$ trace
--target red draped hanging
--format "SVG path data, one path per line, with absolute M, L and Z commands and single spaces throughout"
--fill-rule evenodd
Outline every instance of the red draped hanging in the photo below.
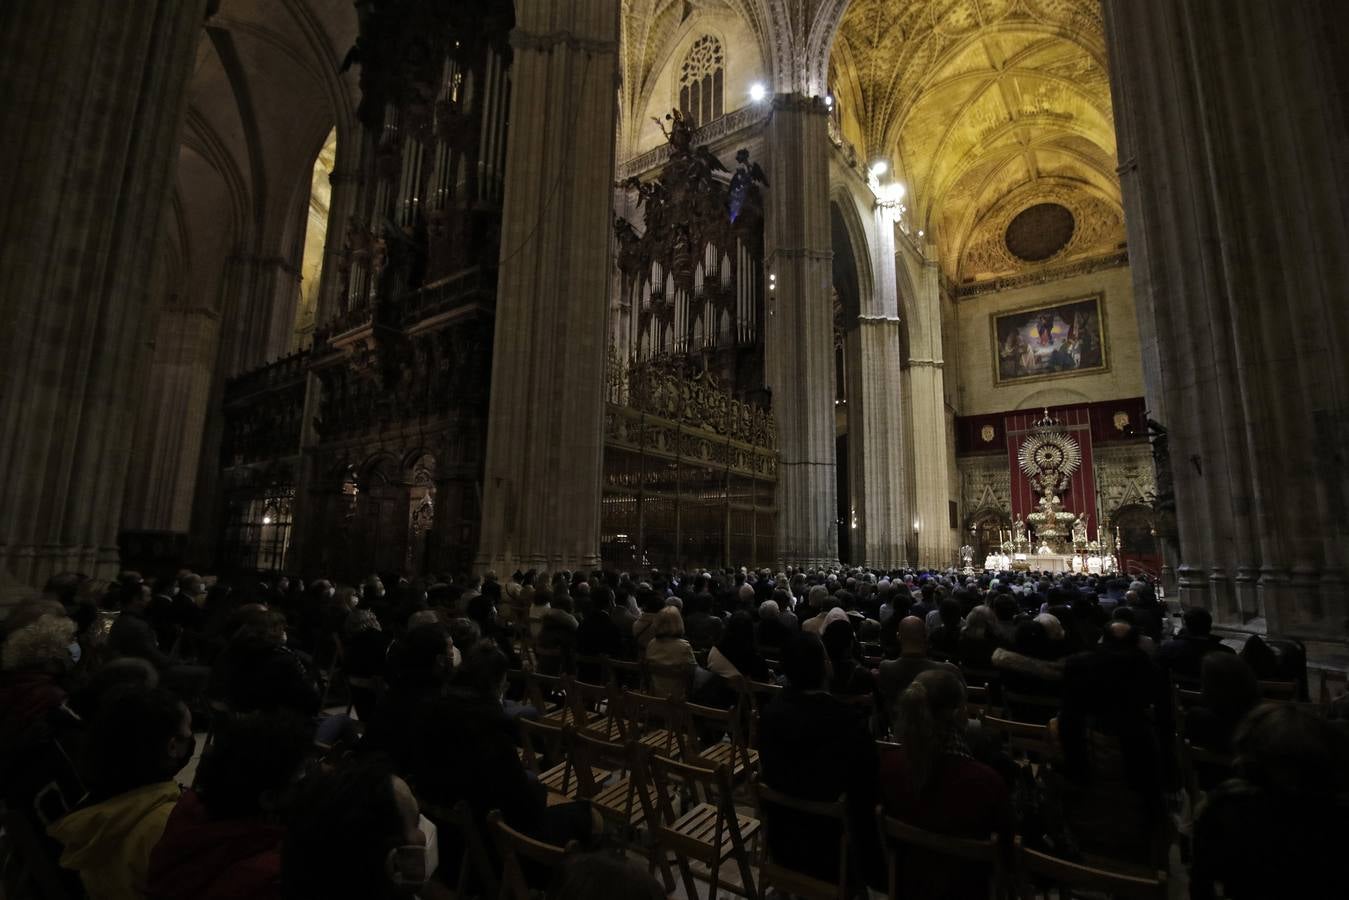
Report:
M 1087 513 L 1089 540 L 1097 537 L 1096 504 L 1092 448 L 1092 426 L 1089 406 L 1080 405 L 1065 407 L 1050 407 L 1049 412 L 1080 445 L 1082 462 L 1072 477 L 1070 487 L 1066 493 L 1060 496 L 1064 510 L 1078 514 Z M 1043 417 L 1044 412 L 1043 408 L 1005 414 L 1004 423 L 1011 481 L 1011 502 L 1014 519 L 1019 520 L 1037 509 L 1038 497 L 1021 467 L 1018 456 L 1021 445 L 1036 421 Z

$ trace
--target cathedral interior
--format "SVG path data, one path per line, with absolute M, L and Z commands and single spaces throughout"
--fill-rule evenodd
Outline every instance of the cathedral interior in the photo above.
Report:
M 6 3 L 0 13 L 3 144 L 0 395 L 0 594 L 12 602 L 60 572 L 175 571 L 361 579 L 365 574 L 671 567 L 945 569 L 1043 550 L 1149 576 L 1226 629 L 1297 636 L 1319 657 L 1341 655 L 1349 635 L 1349 314 L 1349 23 L 1335 2 L 1099 0 L 125 0 L 115 3 Z

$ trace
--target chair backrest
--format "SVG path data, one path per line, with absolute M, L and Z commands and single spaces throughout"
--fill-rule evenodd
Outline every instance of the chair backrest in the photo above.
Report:
M 639 747 L 635 742 L 622 743 L 604 740 L 583 732 L 575 732 L 572 737 L 572 760 L 577 779 L 576 799 L 590 799 L 596 797 L 607 786 L 594 777 L 594 768 L 606 770 L 627 781 L 620 806 L 614 804 L 615 797 L 609 800 L 608 814 L 621 814 L 623 822 L 630 823 L 634 820 L 634 809 L 640 805 L 645 813 L 650 802 L 640 802 L 638 793 L 642 786 L 640 774 Z
M 552 675 L 536 671 L 528 673 L 527 683 L 529 700 L 542 714 L 565 705 L 567 693 L 571 680 L 569 675 Z
M 1005 878 L 998 836 L 992 833 L 986 841 L 939 834 L 922 829 L 885 814 L 883 807 L 877 806 L 876 819 L 887 859 L 888 875 L 888 898 L 900 897 L 898 881 L 900 866 L 896 850 L 897 845 L 968 863 L 972 862 L 988 866 L 990 900 L 1001 896 Z
M 531 646 L 536 672 L 548 675 L 570 674 L 573 670 L 573 659 L 559 648 L 541 646 L 535 641 Z
M 574 657 L 576 668 L 576 675 L 591 683 L 606 682 L 610 680 L 610 674 L 606 657 L 599 655 L 577 654 Z
M 683 699 L 691 693 L 693 674 L 695 666 L 686 663 L 672 664 L 655 663 L 643 660 L 644 687 L 652 693 L 676 699 Z
M 849 843 L 846 797 L 842 795 L 835 801 L 824 802 L 803 800 L 780 792 L 762 783 L 757 773 L 751 777 L 750 787 L 758 819 L 767 826 L 773 816 L 768 807 L 790 810 L 802 814 L 836 821 L 839 831 L 838 859 L 839 863 L 836 882 L 831 884 L 796 870 L 786 861 L 774 859 L 766 841 L 765 859 L 761 869 L 762 888 L 765 892 L 770 885 L 789 895 L 806 897 L 810 900 L 844 900 L 848 897 L 849 865 L 848 851 Z
M 522 761 L 525 769 L 537 775 L 543 767 L 543 759 L 556 760 L 563 752 L 565 740 L 565 729 L 561 726 L 522 717 L 516 720 L 521 735 Z
M 1037 724 L 1045 724 L 1059 712 L 1062 702 L 1061 698 L 1038 694 L 1017 692 L 1004 688 L 1003 693 L 1004 709 L 1008 718 L 1017 721 L 1028 721 Z
M 421 811 L 439 827 L 453 829 L 459 833 L 464 849 L 461 861 L 456 893 L 456 897 L 468 897 L 472 889 L 472 878 L 476 875 L 484 897 L 493 897 L 499 894 L 500 888 L 496 869 L 487 850 L 484 838 L 474 820 L 471 809 L 466 801 L 461 800 L 452 807 L 447 808 L 421 801 Z
M 1054 755 L 1054 742 L 1047 725 L 1029 723 L 989 716 L 982 718 L 983 726 L 1003 735 L 1009 746 L 1030 754 L 1038 754 L 1041 758 Z
M 1183 709 L 1201 705 L 1203 702 L 1202 692 L 1198 690 L 1190 690 L 1183 688 L 1177 687 L 1175 694 L 1178 706 Z
M 643 676 L 641 663 L 632 660 L 618 659 L 611 657 L 605 657 L 607 674 L 610 680 L 623 689 L 641 689 Z
M 1145 877 L 1071 862 L 1020 846 L 1016 850 L 1018 875 L 1025 896 L 1031 896 L 1031 884 L 1041 884 L 1047 881 L 1059 887 L 1061 896 L 1065 887 L 1083 890 L 1104 892 L 1119 898 L 1145 898 L 1149 900 L 1165 900 L 1168 896 L 1167 874 L 1163 871 L 1157 871 L 1154 877 Z
M 726 709 L 706 706 L 689 702 L 683 704 L 688 714 L 690 744 L 700 755 L 720 742 L 720 737 L 724 735 L 731 747 L 733 766 L 750 767 L 749 743 L 745 719 L 743 712 L 744 703 L 743 698 L 737 698 L 736 705 Z
M 655 753 L 669 757 L 681 756 L 689 747 L 690 721 L 688 709 L 683 702 L 660 696 L 634 691 L 625 691 L 622 696 L 622 705 L 624 709 L 624 733 L 630 739 L 641 741 Z M 663 731 L 659 742 L 643 741 L 643 736 L 652 734 Z
M 499 897 L 503 900 L 530 900 L 531 894 L 521 860 L 528 860 L 545 869 L 554 870 L 561 865 L 567 855 L 576 851 L 577 843 L 573 841 L 562 847 L 538 841 L 515 830 L 505 823 L 500 810 L 493 810 L 487 815 L 488 828 L 498 849 L 502 864 L 502 876 Z
M 587 732 L 606 740 L 622 739 L 624 732 L 620 709 L 621 703 L 619 691 L 612 683 L 598 684 L 574 679 L 569 686 L 567 697 L 573 713 L 571 721 L 578 732 Z

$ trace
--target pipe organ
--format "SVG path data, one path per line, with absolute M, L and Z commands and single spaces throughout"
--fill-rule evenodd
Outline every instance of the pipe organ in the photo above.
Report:
M 652 179 L 631 178 L 619 184 L 634 198 L 637 214 L 633 223 L 619 216 L 614 223 L 619 243 L 617 263 L 621 274 L 619 306 L 623 313 L 615 324 L 614 344 L 627 347 L 629 358 L 639 361 L 663 360 L 682 363 L 689 371 L 708 372 L 738 399 L 767 406 L 763 374 L 763 324 L 764 306 L 762 185 L 767 185 L 760 168 L 741 150 L 732 171 L 705 147 L 691 148 L 691 125 L 676 111 L 669 116 L 670 160 Z

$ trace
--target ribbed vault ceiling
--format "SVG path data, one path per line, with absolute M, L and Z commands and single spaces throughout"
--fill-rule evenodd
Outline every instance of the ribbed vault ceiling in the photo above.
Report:
M 1002 237 L 1013 216 L 1036 203 L 1056 202 L 1071 210 L 1077 223 L 1073 240 L 1043 265 L 1113 251 L 1124 239 L 1102 21 L 1097 0 L 852 0 L 843 17 L 832 58 L 835 81 L 844 80 L 863 104 L 859 113 L 869 155 L 887 157 L 906 186 L 912 223 L 935 238 L 943 268 L 955 281 L 979 280 L 1009 274 L 1026 266 L 1007 251 Z

